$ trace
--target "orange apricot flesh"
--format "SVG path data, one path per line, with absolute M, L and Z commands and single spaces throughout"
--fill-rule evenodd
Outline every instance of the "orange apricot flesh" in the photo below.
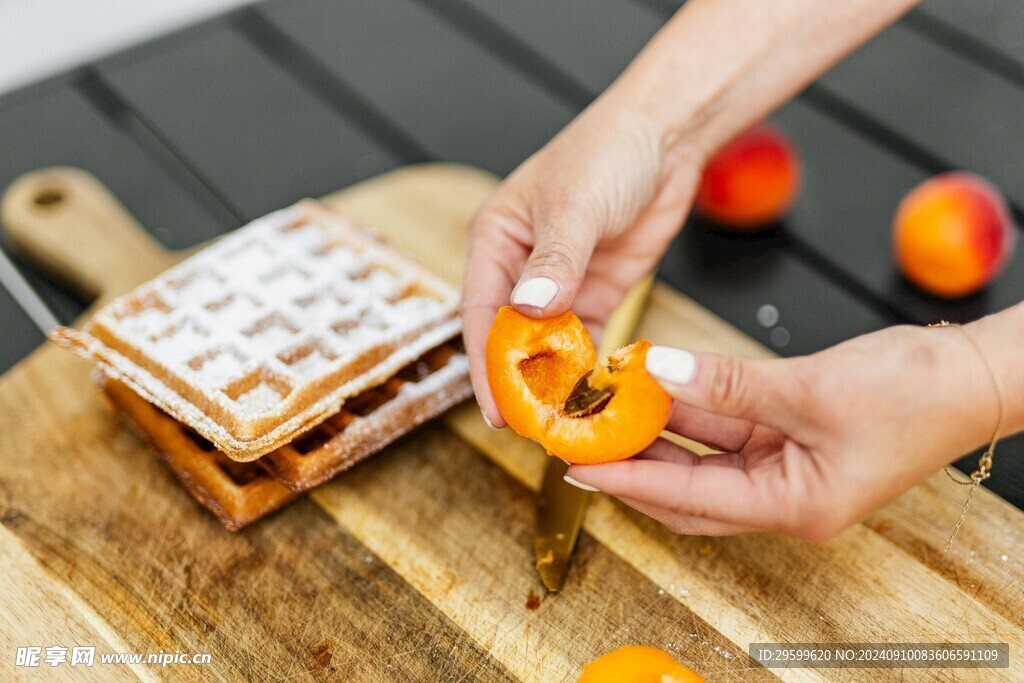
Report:
M 576 683 L 703 683 L 704 677 L 682 665 L 664 651 L 650 646 L 624 646 L 606 654 L 584 666 L 584 672 Z
M 672 399 L 647 372 L 644 363 L 651 342 L 640 341 L 618 350 L 600 364 L 588 331 L 571 311 L 550 319 L 530 319 L 507 306 L 499 310 L 487 339 L 486 350 L 487 377 L 501 415 L 518 434 L 538 441 L 551 454 L 573 463 L 594 464 L 625 459 L 642 451 L 656 439 L 667 423 Z

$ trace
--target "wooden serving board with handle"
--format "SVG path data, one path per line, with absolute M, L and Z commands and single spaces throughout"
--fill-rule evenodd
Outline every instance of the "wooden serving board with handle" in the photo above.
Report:
M 948 679 L 947 670 L 766 670 L 745 655 L 750 642 L 1009 641 L 1011 669 L 959 672 L 963 678 L 1019 680 L 1024 674 L 1024 514 L 987 491 L 980 491 L 952 552 L 941 552 L 966 493 L 939 474 L 837 539 L 821 545 L 765 535 L 730 538 L 678 537 L 611 499 L 595 497 L 568 582 L 560 595 L 544 595 L 531 562 L 534 497 L 546 455 L 508 431 L 489 431 L 472 401 L 402 440 L 333 482 L 240 533 L 229 533 L 193 501 L 168 471 L 106 408 L 93 388 L 88 365 L 63 350 L 43 346 L 0 380 L 0 679 L 35 678 L 46 671 L 14 667 L 16 646 L 95 645 L 98 652 L 209 652 L 210 665 L 107 665 L 54 669 L 77 678 L 104 680 L 157 679 L 532 680 L 573 680 L 579 665 L 623 644 L 651 644 L 665 649 L 712 680 Z M 160 248 L 96 180 L 80 170 L 50 169 L 22 177 L 5 195 L 2 214 L 11 241 L 41 265 L 102 303 L 181 258 Z M 488 174 L 456 165 L 405 168 L 332 195 L 326 200 L 373 226 L 455 283 L 461 277 L 466 223 L 496 181 Z M 754 356 L 770 353 L 679 293 L 658 285 L 637 334 L 659 343 Z

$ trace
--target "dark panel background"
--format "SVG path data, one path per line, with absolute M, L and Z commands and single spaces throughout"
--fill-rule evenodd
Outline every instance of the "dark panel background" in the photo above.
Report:
M 264 13 L 296 42 L 305 45 L 341 80 L 353 87 L 411 136 L 434 158 L 470 163 L 504 176 L 573 118 L 575 109 L 561 102 L 523 74 L 516 71 L 421 4 L 411 0 L 381 3 L 370 0 L 293 0 L 265 5 Z
M 0 287 L 0 340 L 0 368 L 9 368 L 44 341 L 43 336 L 5 288 Z
M 289 74 L 226 25 L 181 45 L 130 61 L 122 59 L 101 68 L 101 73 L 122 99 L 156 130 L 167 144 L 189 160 L 197 175 L 216 188 L 224 201 L 239 217 L 247 221 L 306 196 L 317 196 L 391 169 L 399 163 L 398 158 L 296 82 Z
M 999 185 L 1016 204 L 1024 204 L 1024 176 L 1021 172 L 1021 160 L 1024 150 L 1024 90 L 1006 78 L 982 68 L 976 63 L 940 46 L 917 33 L 898 25 L 884 32 L 845 60 L 822 78 L 821 82 L 912 143 L 925 149 L 951 166 L 972 169 L 986 176 Z

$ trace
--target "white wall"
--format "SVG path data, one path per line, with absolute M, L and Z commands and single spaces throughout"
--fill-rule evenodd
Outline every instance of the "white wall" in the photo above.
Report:
M 4 92 L 140 42 L 243 4 L 249 4 L 254 0 L 0 0 L 0 93 Z

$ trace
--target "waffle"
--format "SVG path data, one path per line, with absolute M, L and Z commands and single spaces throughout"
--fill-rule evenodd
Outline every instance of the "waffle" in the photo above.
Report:
M 467 360 L 458 343 L 453 341 L 431 350 L 379 386 L 367 390 L 346 402 L 341 411 L 299 438 L 253 462 L 237 462 L 226 457 L 215 445 L 138 395 L 127 384 L 99 375 L 103 392 L 170 467 L 196 499 L 215 514 L 228 529 L 237 530 L 289 502 L 301 492 L 320 484 L 471 395 Z
M 280 448 L 339 412 L 345 401 L 383 383 L 403 367 L 459 333 L 456 291 L 412 260 L 380 242 L 332 210 L 310 199 L 260 218 L 98 311 L 81 331 L 59 327 L 50 338 L 95 361 L 107 376 L 124 384 L 180 422 L 187 424 L 232 460 L 248 462 Z M 274 458 L 282 477 L 294 482 L 305 481 L 308 464 L 299 465 L 293 453 Z
M 266 455 L 257 462 L 291 490 L 301 492 L 318 485 L 382 448 L 422 423 L 435 417 L 471 395 L 472 388 L 468 378 L 468 360 L 457 340 L 433 349 L 399 371 L 381 385 L 369 389 L 347 401 L 340 411 L 292 442 Z
M 227 458 L 206 439 L 142 398 L 125 384 L 100 375 L 100 385 L 106 395 L 137 432 L 166 462 L 192 495 L 215 515 L 231 531 L 237 530 L 290 502 L 298 495 L 270 475 L 256 463 L 240 463 Z

